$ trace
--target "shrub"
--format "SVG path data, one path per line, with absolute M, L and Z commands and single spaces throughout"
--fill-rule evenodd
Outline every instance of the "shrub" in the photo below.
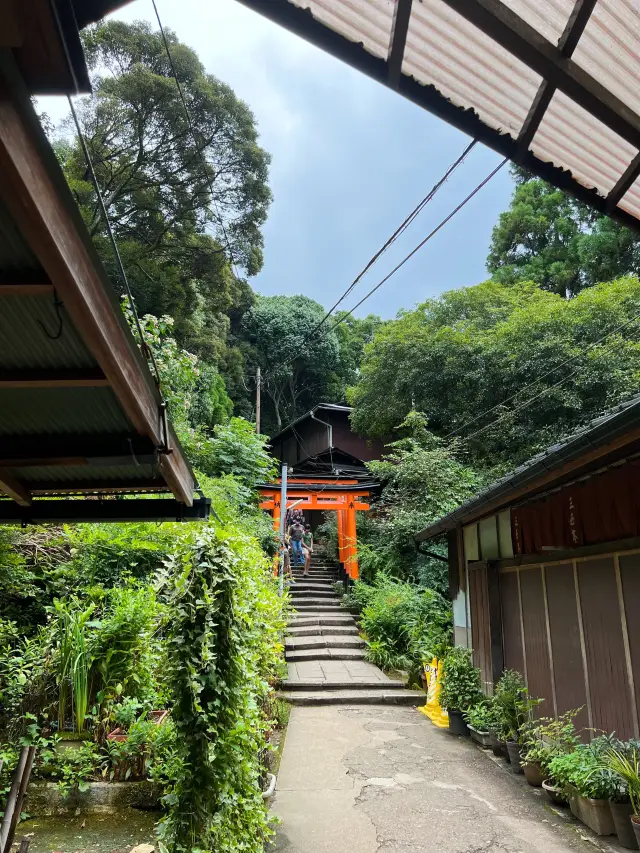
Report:
M 575 730 L 574 720 L 581 709 L 575 709 L 567 712 L 556 719 L 544 717 L 529 721 L 522 728 L 522 742 L 524 749 L 523 760 L 527 763 L 539 763 L 544 772 L 548 773 L 551 760 L 557 756 L 572 752 L 580 742 Z
M 368 641 L 367 657 L 374 663 L 386 669 L 394 668 L 408 670 L 412 679 L 416 681 L 425 661 L 433 657 L 436 649 L 449 639 L 451 630 L 451 612 L 445 599 L 435 591 L 392 579 L 381 573 L 373 584 L 355 583 L 352 593 L 348 596 L 347 606 L 353 603 L 362 615 L 362 626 Z
M 480 732 L 487 732 L 492 730 L 495 726 L 496 720 L 495 709 L 493 705 L 490 701 L 483 701 L 469 708 L 464 714 L 466 722 Z
M 442 684 L 440 696 L 440 703 L 443 709 L 447 710 L 466 711 L 483 700 L 480 670 L 472 665 L 472 651 L 464 647 L 458 646 L 451 649 L 444 659 L 442 669 Z
M 602 764 L 602 755 L 599 745 L 594 743 L 589 745 L 579 744 L 573 752 L 554 757 L 549 764 L 549 770 L 552 777 L 563 789 L 567 793 L 571 793 L 571 788 L 576 789 L 579 794 L 585 797 L 595 799 L 607 799 L 611 797 L 615 797 L 618 786 L 618 781 L 613 771 Z
M 164 801 L 170 812 L 160 825 L 161 849 L 179 853 L 195 850 L 228 853 L 259 849 L 271 833 L 258 782 L 262 771 L 259 758 L 266 745 L 267 719 L 260 708 L 270 692 L 269 683 L 278 671 L 282 653 L 280 634 L 284 626 L 280 602 L 268 563 L 253 540 L 229 527 L 209 525 L 185 536 L 166 568 L 163 593 L 167 604 L 168 681 L 173 702 L 172 718 L 177 732 L 173 779 Z
M 497 717 L 500 727 L 500 734 L 503 739 L 523 743 L 525 727 L 532 719 L 533 710 L 543 699 L 530 698 L 522 675 L 514 670 L 505 670 L 496 686 L 494 694 L 494 701 Z

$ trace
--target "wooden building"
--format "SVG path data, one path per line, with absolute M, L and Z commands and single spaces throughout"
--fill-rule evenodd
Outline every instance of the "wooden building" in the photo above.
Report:
M 540 712 L 553 716 L 582 706 L 579 723 L 624 737 L 639 737 L 640 673 L 640 395 L 537 456 L 419 534 L 419 542 L 444 534 L 448 536 L 450 587 L 453 601 L 456 643 L 473 647 L 474 659 L 490 692 L 505 667 L 523 673 L 532 696 L 545 698 Z
M 380 458 L 384 451 L 384 443 L 378 440 L 370 440 L 357 434 L 352 430 L 349 418 L 352 408 L 347 406 L 327 403 L 320 403 L 272 437 L 271 442 L 273 454 L 276 458 L 294 468 L 308 466 L 308 461 L 318 456 L 341 458 L 344 465 L 353 464 L 354 459 L 357 467 L 364 467 L 363 463 Z

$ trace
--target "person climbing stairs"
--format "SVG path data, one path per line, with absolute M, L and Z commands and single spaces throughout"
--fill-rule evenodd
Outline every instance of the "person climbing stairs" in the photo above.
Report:
M 285 644 L 285 653 L 288 669 L 288 676 L 281 686 L 281 696 L 296 705 L 359 704 L 395 704 L 424 705 L 425 697 L 421 690 L 407 690 L 403 682 L 391 679 L 377 667 L 365 660 L 365 644 L 360 636 L 354 618 L 340 606 L 340 600 L 334 589 L 336 569 L 325 556 L 322 548 L 315 548 L 309 574 L 302 578 L 303 569 L 294 567 L 293 572 L 296 583 L 290 589 L 294 612 L 288 626 Z

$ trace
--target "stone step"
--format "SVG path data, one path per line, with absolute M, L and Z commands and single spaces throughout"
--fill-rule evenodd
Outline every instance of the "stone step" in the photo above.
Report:
M 305 596 L 297 597 L 295 594 L 295 586 L 291 591 L 293 602 L 292 602 L 295 609 L 306 608 L 312 608 L 317 606 L 323 609 L 327 606 L 334 606 L 340 609 L 340 600 L 335 596 Z
M 330 586 L 328 589 L 306 589 L 300 584 L 296 584 L 291 591 L 294 601 L 299 598 L 322 598 L 325 602 L 328 598 L 332 601 L 339 602 L 340 600 Z
M 394 680 L 383 681 L 372 679 L 359 681 L 349 680 L 343 680 L 339 678 L 323 680 L 314 679 L 283 680 L 280 685 L 280 690 L 284 692 L 294 691 L 315 692 L 326 690 L 380 690 L 406 690 L 405 682 Z M 421 691 L 411 691 L 419 693 L 426 702 L 425 694 Z
M 317 613 L 311 613 L 307 616 L 303 616 L 290 620 L 288 624 L 288 628 L 304 628 L 318 626 L 347 626 L 351 627 L 355 626 L 353 618 L 348 615 L 336 615 Z
M 306 613 L 312 613 L 316 614 L 321 613 L 345 613 L 341 605 L 327 604 L 321 601 L 320 602 L 307 599 L 304 604 L 297 605 L 295 609 L 296 613 L 303 615 Z
M 316 623 L 308 626 L 295 626 L 287 628 L 287 637 L 319 636 L 327 636 L 358 635 L 358 630 L 355 624 L 335 625 L 327 626 L 323 627 Z
M 305 592 L 312 593 L 317 592 L 322 595 L 330 594 L 335 596 L 336 594 L 332 583 L 328 582 L 300 578 L 296 580 L 296 591 L 299 592 L 303 591 Z
M 363 640 L 358 636 L 329 635 L 314 635 L 307 637 L 289 637 L 285 639 L 285 649 L 293 651 L 306 649 L 345 648 L 364 648 L 365 644 Z
M 351 704 L 356 705 L 402 705 L 419 706 L 425 703 L 425 695 L 421 691 L 405 690 L 391 690 L 383 688 L 365 690 L 349 689 L 310 691 L 292 691 L 282 692 L 278 694 L 281 698 L 286 699 L 290 704 L 303 706 Z
M 291 662 L 315 660 L 363 660 L 365 655 L 364 650 L 357 648 L 322 648 L 324 649 L 285 650 L 285 659 Z

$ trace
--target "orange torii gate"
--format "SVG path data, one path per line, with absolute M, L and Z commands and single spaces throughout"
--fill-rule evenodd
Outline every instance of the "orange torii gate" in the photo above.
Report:
M 358 570 L 356 512 L 369 510 L 370 506 L 366 499 L 370 497 L 370 489 L 362 488 L 358 480 L 310 479 L 303 479 L 290 478 L 287 483 L 287 509 L 295 504 L 297 510 L 310 510 L 335 511 L 337 515 L 339 558 L 350 580 L 357 580 L 359 576 Z M 260 508 L 273 512 L 274 530 L 279 530 L 281 512 L 280 479 L 272 484 L 258 486 L 262 498 Z

